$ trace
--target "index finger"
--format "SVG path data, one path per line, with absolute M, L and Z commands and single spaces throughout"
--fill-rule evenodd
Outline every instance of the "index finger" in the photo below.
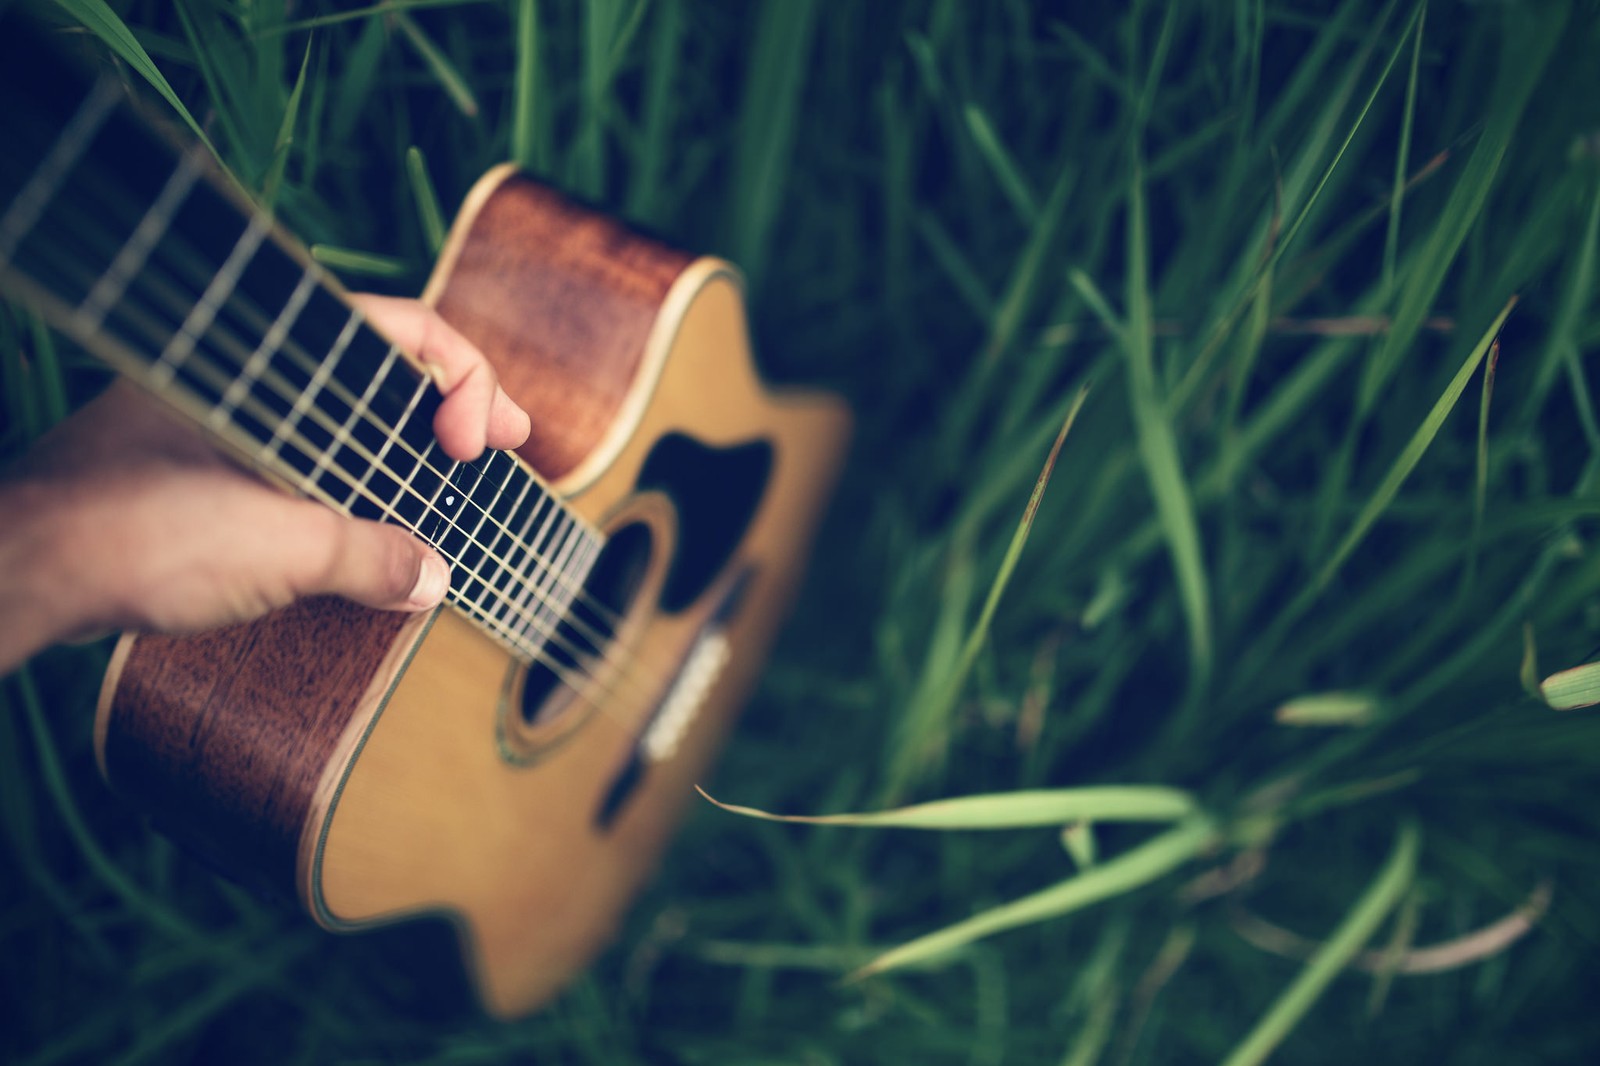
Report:
M 433 425 L 442 448 L 453 458 L 467 462 L 478 457 L 486 446 L 501 449 L 515 448 L 527 440 L 531 427 L 529 416 L 499 387 L 495 372 L 481 352 L 430 307 L 417 300 L 362 294 L 350 299 L 388 339 L 421 361 L 444 396 Z

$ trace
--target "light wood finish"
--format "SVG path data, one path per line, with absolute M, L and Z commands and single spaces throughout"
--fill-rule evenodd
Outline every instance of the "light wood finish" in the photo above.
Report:
M 328 815 L 321 846 L 303 868 L 302 890 L 318 919 L 337 929 L 441 908 L 459 915 L 485 1005 L 499 1016 L 518 1014 L 545 1000 L 609 938 L 627 901 L 652 867 L 694 782 L 698 781 L 756 674 L 795 583 L 819 507 L 832 481 L 847 431 L 847 414 L 834 400 L 767 393 L 753 374 L 738 283 L 722 264 L 703 259 L 688 270 L 674 289 L 686 308 L 637 425 L 606 471 L 570 503 L 600 524 L 628 499 L 651 444 L 675 429 L 716 445 L 765 437 L 776 448 L 772 482 L 733 565 L 754 564 L 756 576 L 728 633 L 735 654 L 677 756 L 648 770 L 646 781 L 610 830 L 598 832 L 592 820 L 605 790 L 630 753 L 644 708 L 631 703 L 609 707 L 551 758 L 531 768 L 511 767 L 493 744 L 506 657 L 454 615 L 441 617 L 380 715 Z M 666 663 L 681 655 L 710 609 L 704 602 L 677 617 L 654 619 L 637 654 L 645 662 Z

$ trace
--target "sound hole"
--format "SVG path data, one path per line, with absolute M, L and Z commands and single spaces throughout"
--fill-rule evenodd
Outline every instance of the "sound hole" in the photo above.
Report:
M 773 447 L 767 440 L 754 440 L 723 448 L 708 446 L 680 433 L 665 434 L 653 448 L 641 470 L 638 488 L 659 490 L 671 497 L 677 513 L 678 529 L 675 552 L 660 599 L 660 610 L 673 615 L 697 602 L 741 542 L 764 495 L 773 464 Z
M 611 533 L 576 602 L 541 651 L 539 659 L 529 667 L 524 683 L 521 710 L 524 721 L 532 726 L 547 723 L 574 701 L 552 698 L 564 691 L 580 702 L 605 698 L 601 692 L 582 693 L 585 685 L 594 674 L 645 574 L 654 541 L 646 524 L 636 521 Z

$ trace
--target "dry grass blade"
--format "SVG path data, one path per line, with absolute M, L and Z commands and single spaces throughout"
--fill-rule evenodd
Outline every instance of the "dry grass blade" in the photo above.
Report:
M 1502 952 L 1535 928 L 1549 909 L 1553 891 L 1550 882 L 1541 882 L 1516 909 L 1487 925 L 1452 939 L 1422 946 L 1407 946 L 1403 951 L 1395 952 L 1388 947 L 1360 952 L 1351 963 L 1352 968 L 1378 975 L 1388 971 L 1398 975 L 1416 976 L 1452 971 L 1483 961 Z M 1314 955 L 1322 945 L 1245 910 L 1236 908 L 1230 918 L 1233 929 L 1242 938 L 1257 948 L 1286 958 L 1306 959 Z

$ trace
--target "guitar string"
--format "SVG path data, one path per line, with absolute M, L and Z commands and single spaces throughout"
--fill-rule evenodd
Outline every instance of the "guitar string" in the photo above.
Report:
M 491 629 L 499 629 L 512 648 L 529 656 L 529 650 L 520 644 L 527 634 L 518 632 L 498 615 L 508 606 L 522 623 L 524 629 L 537 629 L 551 646 L 564 652 L 574 666 L 588 673 L 597 673 L 584 666 L 587 661 L 597 660 L 615 680 L 610 683 L 611 695 L 620 695 L 616 685 L 626 682 L 639 692 L 652 695 L 665 686 L 665 675 L 638 655 L 622 656 L 615 650 L 625 646 L 626 634 L 619 625 L 609 633 L 601 632 L 576 615 L 564 610 L 547 596 L 541 587 L 543 575 L 567 568 L 574 537 L 565 536 L 553 567 L 547 567 L 544 573 L 530 581 L 530 576 L 497 555 L 492 549 L 499 537 L 487 547 L 474 535 L 487 515 L 480 513 L 479 522 L 472 533 L 465 532 L 457 521 L 441 514 L 437 515 L 462 536 L 466 547 L 474 547 L 502 564 L 503 570 L 523 581 L 513 600 L 513 585 L 508 581 L 505 589 L 498 588 L 500 578 L 489 579 L 471 567 L 466 567 L 464 571 L 475 576 L 486 594 L 493 594 L 502 601 L 501 606 L 493 609 L 467 595 L 466 589 L 452 598 L 470 614 L 480 616 Z M 587 649 L 574 644 L 561 630 L 562 621 L 573 623 L 572 628 L 587 631 L 583 639 L 590 645 Z M 541 660 L 570 685 L 571 670 L 558 660 L 546 655 Z M 162 331 L 147 321 L 140 321 L 139 326 L 148 337 L 159 342 Z M 161 285 L 150 272 L 144 272 L 145 287 L 157 287 Z M 585 564 L 591 561 L 593 541 L 589 540 L 582 557 Z M 215 338 L 227 345 L 237 345 L 237 341 L 229 335 L 220 335 Z M 559 508 L 552 496 L 546 514 L 551 516 Z M 162 293 L 170 304 L 174 300 L 170 290 Z M 293 394 L 279 388 L 280 399 Z M 596 602 L 591 597 L 588 604 L 573 605 L 582 609 Z M 489 467 L 486 463 L 479 479 L 480 484 Z M 530 607 L 530 594 L 540 602 Z M 441 478 L 440 491 L 450 481 Z M 370 492 L 364 492 L 376 504 L 377 498 Z M 365 448 L 359 445 L 351 451 L 366 452 Z M 328 496 L 326 502 L 337 506 L 337 502 Z M 304 454 L 315 455 L 314 451 L 306 447 Z M 348 486 L 348 478 L 342 476 L 338 479 Z M 421 500 L 421 495 L 412 490 L 411 494 Z M 540 655 L 532 654 L 531 658 L 540 659 Z M 80 275 L 86 269 L 78 266 Z M 649 675 L 641 668 L 649 668 Z
M 481 604 L 474 604 L 465 597 L 465 588 L 458 600 L 458 605 L 471 612 L 476 611 L 477 613 L 484 614 L 486 623 L 495 623 L 504 624 L 501 620 L 496 618 L 487 612 Z M 567 678 L 567 672 L 564 667 L 559 664 L 551 663 L 547 663 L 568 687 L 572 689 L 575 694 L 583 698 L 587 698 L 590 703 L 598 705 L 592 697 L 588 697 L 586 692 L 575 685 L 572 685 Z M 306 485 L 307 491 L 315 491 L 327 497 L 326 501 L 330 506 L 334 506 L 338 509 L 343 509 L 343 505 L 336 503 L 329 494 L 322 492 L 320 485 L 313 480 L 307 480 Z M 624 635 L 621 631 L 626 628 L 628 623 L 625 620 L 622 624 L 616 627 L 616 631 L 612 633 L 612 642 L 608 648 L 608 652 L 612 648 L 621 646 L 617 642 L 622 640 Z M 517 543 L 521 543 L 527 554 L 531 560 L 539 560 L 539 555 L 521 541 L 520 535 L 512 534 L 513 541 Z M 494 582 L 483 580 L 481 575 L 474 573 L 473 577 L 477 577 L 479 584 L 483 586 L 486 593 L 490 593 L 495 592 Z M 6 258 L 10 259 L 10 254 L 21 241 L 27 235 L 25 231 L 14 235 L 16 239 L 9 243 L 13 246 L 8 248 Z M 518 507 L 520 507 L 522 497 L 526 494 L 528 486 L 525 485 L 522 493 L 519 495 L 517 503 L 513 505 L 511 515 L 514 516 Z M 593 540 L 585 544 L 584 553 L 587 556 L 592 556 L 595 546 Z M 479 483 L 485 475 L 492 464 L 492 456 L 489 461 L 485 462 L 483 470 L 479 471 Z M 508 531 L 502 527 L 490 545 L 497 544 L 501 536 L 505 536 Z M 501 488 L 503 489 L 511 474 L 517 470 L 520 465 L 513 462 L 512 470 L 508 472 L 506 480 L 502 482 Z M 430 471 L 440 476 L 442 490 L 444 484 L 448 484 L 448 475 L 440 475 L 436 468 Z M 484 520 L 488 515 L 486 510 L 480 517 L 478 524 L 474 528 L 474 535 L 482 525 Z M 335 481 L 348 481 L 342 468 L 335 476 Z M 512 574 L 523 579 L 525 585 L 527 585 L 526 575 L 516 569 L 512 569 Z M 555 498 L 554 494 L 548 491 L 548 487 L 541 486 L 545 490 L 547 500 L 554 502 Z M 95 92 L 97 92 L 107 84 L 108 79 L 101 79 L 97 86 Z M 461 532 L 460 527 L 456 525 L 453 519 L 447 517 L 446 520 L 451 526 L 455 527 L 457 532 Z M 532 517 L 538 513 L 538 504 L 536 504 L 534 510 L 530 515 L 527 524 L 531 525 Z M 203 406 L 211 406 L 205 403 L 201 397 L 196 395 L 192 398 Z M 605 610 L 604 605 L 598 604 L 598 602 L 590 598 L 590 607 L 598 606 Z M 418 461 L 419 467 L 425 465 L 425 460 L 423 456 L 416 456 Z M 467 545 L 472 545 L 474 542 L 474 536 L 466 535 Z M 397 426 L 391 430 L 394 436 L 388 439 L 392 440 L 399 435 Z M 526 602 L 526 595 L 519 597 L 518 607 L 520 608 L 522 604 Z M 607 652 L 602 652 L 600 658 L 603 663 L 607 658 Z M 352 405 L 352 414 L 359 412 L 362 409 Z M 251 397 L 251 405 L 257 407 L 262 406 Z M 403 444 L 415 454 L 414 450 L 410 449 L 409 442 L 405 441 L 401 438 Z M 392 359 L 395 350 L 391 347 L 388 357 Z M 538 483 L 538 479 L 530 477 L 530 483 Z M 531 471 L 524 470 L 525 476 L 531 475 Z M 336 446 L 339 441 L 337 434 L 334 439 Z M 452 465 L 451 472 L 458 468 L 456 465 Z M 414 477 L 416 472 L 414 468 L 410 477 Z M 592 559 L 586 559 L 585 563 L 592 563 Z M 407 413 L 408 418 L 412 408 L 408 408 Z M 533 585 L 529 588 L 537 589 L 537 585 Z M 367 396 L 371 396 L 371 391 L 369 388 Z M 23 229 L 32 229 L 31 225 Z M 431 446 L 424 451 L 431 451 Z M 485 555 L 490 554 L 485 548 Z M 91 295 L 96 290 L 91 289 Z M 469 497 L 466 502 L 472 502 Z M 355 487 L 360 490 L 361 485 Z M 362 485 L 366 480 L 364 476 Z M 346 497 L 347 502 L 351 497 Z M 372 493 L 368 493 L 369 499 Z M 470 580 L 466 583 L 470 586 Z M 93 94 L 91 94 L 91 101 L 93 98 Z M 526 532 L 526 525 L 523 531 Z M 544 531 L 541 526 L 541 533 Z M 77 156 L 76 151 L 73 156 Z M 407 483 L 409 486 L 409 477 Z M 547 517 L 546 522 L 550 520 Z M 387 367 L 387 360 L 385 364 Z M 595 680 L 591 678 L 588 680 Z
M 446 472 L 433 464 L 392 426 L 373 411 L 356 409 L 357 399 L 347 385 L 336 377 L 329 377 L 325 390 L 356 411 L 365 425 L 398 442 L 401 452 L 418 461 L 419 468 L 446 480 Z M 575 584 L 564 569 L 552 566 L 553 581 L 608 625 L 620 623 L 620 615 L 608 605 L 594 598 L 580 585 Z M 512 547 L 518 547 L 529 553 L 533 562 L 549 565 L 548 559 L 469 495 L 463 502 L 491 522 L 491 529 L 506 536 Z M 321 361 L 307 351 L 291 332 L 286 332 L 279 350 L 301 370 L 312 374 Z M 248 297 L 235 293 L 227 306 L 251 321 L 247 324 L 263 332 L 266 314 Z M 197 268 L 194 261 L 203 258 L 186 248 L 166 247 L 176 242 L 168 240 L 159 254 L 188 253 L 189 259 L 182 265 L 188 281 L 198 283 L 197 277 L 203 277 L 204 264 Z M 558 495 L 519 460 L 513 460 L 528 478 L 560 506 Z M 579 516 L 563 508 L 563 512 L 570 521 L 598 536 L 598 532 Z M 169 308 L 174 301 L 183 301 L 184 297 L 168 290 Z M 321 283 L 326 276 L 316 267 L 316 280 Z M 586 636 L 592 638 L 598 635 L 592 629 Z M 292 384 L 284 381 L 286 388 L 295 389 Z
M 622 621 L 617 612 L 578 585 L 571 579 L 568 568 L 553 562 L 524 540 L 517 532 L 506 527 L 503 522 L 488 509 L 478 503 L 470 494 L 477 488 L 476 484 L 464 493 L 463 503 L 480 514 L 471 534 L 467 534 L 452 522 L 458 532 L 462 532 L 469 545 L 481 549 L 485 554 L 485 559 L 501 564 L 502 569 L 515 570 L 494 550 L 502 536 L 509 540 L 512 548 L 520 547 L 530 555 L 530 561 L 545 565 L 556 578 L 552 583 L 564 586 L 563 591 L 573 594 L 573 602 L 597 617 L 600 624 L 613 628 Z M 392 440 L 398 440 L 404 449 L 419 461 L 419 469 L 425 469 L 447 483 L 449 471 L 442 471 L 427 461 L 425 452 L 420 456 L 398 430 L 365 408 L 343 382 L 333 379 L 333 386 L 326 390 L 348 404 L 355 415 L 365 415 L 366 424 Z M 255 320 L 251 324 L 260 332 L 265 315 L 247 298 L 236 294 L 230 307 Z M 175 309 L 188 303 L 184 297 L 148 275 L 144 279 L 148 286 L 156 289 L 165 299 L 168 309 Z M 610 639 L 609 635 L 601 631 L 580 617 L 572 617 L 572 627 L 580 631 L 584 639 L 595 645 Z M 293 342 L 284 349 L 289 358 L 299 363 L 299 369 L 315 376 L 315 364 L 312 359 L 297 342 Z M 469 568 L 469 572 L 490 592 L 498 597 L 502 595 L 495 582 L 485 578 L 483 574 Z M 491 519 L 490 531 L 496 535 L 486 543 L 475 537 L 486 521 Z M 555 494 L 524 469 L 524 474 L 550 498 L 556 500 Z M 278 376 L 280 392 L 296 392 L 300 390 Z M 575 524 L 588 525 L 562 508 L 563 513 Z M 343 444 L 347 435 L 334 430 L 335 443 Z M 192 263 L 187 265 L 190 280 L 198 283 Z M 331 423 L 331 419 L 317 412 L 324 423 Z M 246 361 L 244 369 L 248 372 L 253 358 Z M 386 512 L 393 513 L 392 508 L 385 507 Z M 376 458 L 368 451 L 368 458 Z M 325 366 L 329 360 L 325 357 L 323 361 Z M 528 576 L 518 573 L 524 580 Z
M 433 442 L 421 452 L 393 426 L 369 409 L 357 407 L 358 399 L 344 381 L 335 376 L 328 376 L 322 389 L 350 407 L 364 424 L 397 443 L 399 453 L 416 460 L 418 468 L 447 481 L 449 471 L 434 464 L 427 456 Z M 479 521 L 489 520 L 494 531 L 505 535 L 511 545 L 529 552 L 532 561 L 548 565 L 550 561 L 515 530 L 469 495 L 464 501 L 467 506 L 482 513 Z M 594 599 L 561 568 L 552 566 L 553 581 L 565 591 L 571 593 L 605 621 L 614 624 L 621 618 L 607 605 Z M 320 359 L 307 352 L 293 333 L 285 331 L 281 345 L 267 357 L 281 350 L 287 359 L 310 377 L 314 377 L 318 367 L 328 363 L 327 355 Z M 258 332 L 266 332 L 267 315 L 249 297 L 235 293 L 227 306 Z M 186 272 L 188 282 L 197 283 L 205 268 L 195 262 L 203 258 L 190 249 L 177 247 L 183 240 L 180 235 L 176 241 L 165 242 L 161 254 L 189 253 L 181 269 L 170 269 L 175 276 Z M 520 461 L 512 458 L 522 473 L 559 507 L 568 521 L 595 536 L 600 536 L 582 517 L 561 507 L 557 494 Z M 180 301 L 187 303 L 183 295 L 164 289 L 170 306 Z M 311 271 L 316 282 L 323 282 L 327 277 L 318 267 Z M 301 391 L 280 376 L 283 387 L 294 392 Z M 386 475 L 395 473 L 385 468 Z
M 580 585 L 575 585 L 567 571 L 551 566 L 553 584 L 558 585 L 604 624 L 614 626 L 620 623 L 622 617 L 608 605 L 595 598 Z M 401 451 L 417 461 L 417 467 L 446 481 L 448 472 L 429 462 L 426 457 L 427 447 L 422 454 L 392 426 L 369 410 L 357 412 L 366 425 L 399 442 Z M 511 548 L 520 548 L 529 553 L 530 561 L 549 566 L 549 560 L 514 531 L 506 527 L 501 520 L 468 496 L 463 503 L 483 513 L 483 518 L 492 520 L 491 529 L 509 539 Z M 179 234 L 175 239 L 169 238 L 152 252 L 152 256 L 163 255 L 175 251 L 188 254 L 189 260 L 184 265 L 184 271 L 192 282 L 205 273 L 203 257 L 187 248 L 178 249 L 173 246 L 184 239 Z M 104 205 L 120 200 L 122 207 L 128 207 L 128 201 L 114 182 L 103 182 L 98 172 L 79 170 L 78 179 L 98 184 L 96 199 Z M 310 372 L 321 362 L 305 350 L 292 333 L 286 333 L 280 349 L 304 371 Z M 249 324 L 262 331 L 267 316 L 251 301 L 235 293 L 228 303 L 228 308 L 251 320 Z M 326 390 L 356 410 L 356 398 L 346 385 L 336 377 L 330 377 Z M 523 473 L 560 507 L 559 497 L 520 460 L 514 460 Z M 564 515 L 574 524 L 598 536 L 598 532 L 579 516 L 562 508 Z M 173 301 L 187 302 L 183 297 L 168 291 L 169 309 Z M 589 626 L 586 639 L 605 638 Z M 316 280 L 321 283 L 327 276 L 315 267 Z M 485 586 L 493 587 L 481 575 L 474 573 Z M 504 563 L 496 556 L 494 561 Z M 386 474 L 394 473 L 385 469 Z
M 577 648 L 563 638 L 559 630 L 559 609 L 540 593 L 540 605 L 557 611 L 553 627 L 537 610 L 531 616 L 525 606 L 526 596 L 521 597 L 517 612 L 529 626 L 546 626 L 540 631 L 547 644 L 560 647 L 573 662 L 569 665 L 544 653 L 542 647 L 530 649 L 518 646 L 515 631 L 501 620 L 489 616 L 483 606 L 459 596 L 455 602 L 470 615 L 480 615 L 484 624 L 492 628 L 497 625 L 503 630 L 502 637 L 551 671 L 561 683 L 595 707 L 629 728 L 638 728 L 644 715 L 636 715 L 629 709 L 597 699 L 589 687 L 603 688 L 602 696 L 620 703 L 625 694 L 617 689 L 616 682 L 626 681 L 644 701 L 646 712 L 665 688 L 665 676 L 646 677 L 628 669 L 630 664 L 640 662 L 639 657 L 608 653 L 624 646 L 627 634 L 619 631 L 605 641 L 609 651 L 596 652 Z M 118 317 L 130 320 L 150 340 L 159 341 L 160 331 L 143 315 L 135 312 L 123 302 L 113 313 Z M 274 412 L 252 396 L 243 402 L 269 421 L 276 416 Z M 215 384 L 229 380 L 223 372 L 201 363 L 199 370 Z M 332 497 L 317 486 L 309 489 L 331 506 L 338 506 Z M 311 448 L 294 441 L 295 449 L 305 458 L 313 458 L 316 452 Z M 218 334 L 227 332 L 214 325 L 206 334 L 207 341 L 222 339 Z M 334 479 L 347 486 L 351 483 L 347 472 L 340 470 Z M 466 535 L 450 517 L 439 515 L 459 533 Z M 82 267 L 68 266 L 68 271 L 82 276 L 86 272 Z M 362 492 L 373 503 L 379 502 L 369 489 Z M 589 668 L 586 661 L 597 661 L 604 670 Z M 585 684 L 573 682 L 574 674 Z M 512 569 L 513 576 L 527 577 Z M 421 494 L 411 490 L 413 496 L 422 499 Z M 288 399 L 280 390 L 279 399 Z M 480 576 L 479 583 L 489 586 Z M 227 337 L 228 342 L 237 343 L 233 338 Z M 206 403 L 196 395 L 195 400 Z
M 93 298 L 99 293 L 101 285 L 105 283 L 105 276 L 101 275 L 90 290 L 90 294 L 84 305 L 78 309 L 78 315 L 82 316 L 84 312 L 84 307 L 92 305 L 96 313 L 89 316 L 93 321 L 93 325 L 98 325 L 98 321 L 105 308 L 104 304 L 109 304 L 110 300 L 102 301 L 97 301 Z M 112 272 L 115 272 L 130 244 L 142 234 L 152 239 L 149 243 L 153 243 L 154 234 L 145 232 L 150 221 L 151 212 L 147 212 L 146 217 L 142 219 L 140 224 L 135 230 L 135 236 L 119 250 L 117 257 L 113 259 Z M 492 594 L 498 597 L 502 595 L 502 590 L 497 588 L 498 578 L 492 580 L 488 579 L 481 573 L 468 566 L 468 585 L 474 578 L 483 586 L 486 594 Z M 513 567 L 506 565 L 507 561 L 499 557 L 492 549 L 485 553 L 486 558 L 492 558 L 501 564 L 503 570 L 508 570 L 517 577 L 522 579 L 524 587 L 537 587 L 537 583 L 530 586 L 527 580 L 529 575 L 522 573 L 519 567 Z M 432 473 L 439 475 L 441 488 L 450 483 L 449 478 L 454 472 L 454 466 L 451 470 L 442 472 L 426 462 L 425 456 L 419 456 L 418 469 L 427 468 Z M 510 533 L 510 538 L 513 542 L 512 547 L 521 546 L 529 556 L 530 561 L 539 562 L 545 561 L 541 555 L 524 542 L 518 534 Z M 502 620 L 491 616 L 498 613 L 499 607 L 492 611 L 487 610 L 484 604 L 473 604 L 466 595 L 464 590 L 460 598 L 465 601 L 467 606 L 478 608 L 480 613 L 490 615 L 492 620 L 498 622 Z M 130 266 L 128 270 L 120 272 L 118 288 L 119 292 L 134 271 L 138 268 L 130 264 L 122 264 Z M 25 235 L 25 231 L 33 228 L 33 223 L 39 221 L 37 216 L 43 212 L 37 212 L 33 218 L 29 219 L 29 225 L 17 234 L 18 241 L 12 243 L 20 243 L 21 237 Z M 476 536 L 465 536 L 466 548 L 475 546 L 483 550 L 483 545 L 477 541 Z M 585 524 L 574 516 L 568 515 L 569 521 L 569 527 L 581 527 Z M 511 531 L 505 530 L 498 522 L 494 525 L 501 531 L 490 544 L 497 545 L 501 535 Z M 474 533 L 482 527 L 484 519 L 488 517 L 486 512 L 480 515 L 479 523 L 474 527 Z M 562 541 L 564 545 L 570 543 L 572 528 L 568 528 L 568 534 L 563 535 Z M 534 484 L 534 479 L 529 479 L 529 485 L 524 487 L 524 492 L 518 496 L 518 507 L 522 499 L 526 494 L 526 488 Z M 502 487 L 509 482 L 510 476 L 516 469 L 507 472 L 506 479 L 502 481 Z M 553 494 L 551 494 L 551 512 L 560 509 L 558 505 L 553 502 Z M 587 638 L 591 643 L 595 643 L 594 637 L 598 635 L 591 630 Z M 168 219 L 163 218 L 158 220 L 158 225 L 163 228 L 167 225 Z M 581 556 L 586 563 L 591 552 L 587 548 Z M 530 520 L 539 513 L 539 505 L 536 503 L 534 510 L 530 516 Z M 482 479 L 488 468 L 486 463 L 484 470 L 480 472 L 479 483 L 481 483 Z M 524 608 L 526 597 L 519 597 L 524 602 L 514 605 Z M 476 507 L 476 501 L 471 501 L 469 495 L 463 502 L 470 502 Z M 449 523 L 460 532 L 460 527 L 453 522 Z M 77 323 L 87 330 L 89 326 L 81 322 Z M 385 433 L 394 433 L 392 429 L 385 427 Z M 312 478 L 307 477 L 307 486 L 309 489 Z M 430 500 L 429 505 L 424 511 L 432 511 Z M 352 314 L 351 319 L 352 323 L 356 320 L 357 316 Z M 180 162 L 179 173 L 185 168 Z M 588 606 L 592 609 L 596 605 L 591 602 Z M 325 453 L 323 458 L 328 458 L 330 453 Z M 415 477 L 416 470 L 413 470 L 411 477 Z M 549 520 L 547 516 L 545 526 L 549 525 Z M 541 534 L 545 531 L 542 525 L 540 529 Z M 80 181 L 85 172 L 80 172 Z M 352 414 L 356 413 L 357 409 L 353 407 Z M 8 217 L 15 213 L 8 211 Z M 160 334 L 154 334 L 158 340 Z M 337 505 L 337 501 L 328 501 Z M 516 465 L 512 459 L 514 469 Z M 472 489 L 477 489 L 475 484 Z M 517 636 L 513 631 L 512 636 Z M 177 206 L 175 200 L 173 206 Z M 335 440 L 339 439 L 335 434 Z M 540 503 L 546 502 L 541 499 Z M 526 614 L 525 610 L 520 613 Z M 186 307 L 188 302 L 184 301 Z M 112 199 L 116 199 L 113 194 Z M 116 237 L 112 237 L 113 242 Z M 141 256 L 141 266 L 143 257 Z
M 459 556 L 464 573 L 484 587 L 484 596 L 498 600 L 499 604 L 475 604 L 491 617 L 506 610 L 528 626 L 537 626 L 547 608 L 551 616 L 538 632 L 573 658 L 591 657 L 614 639 L 621 617 L 608 608 L 597 626 L 573 611 L 579 608 L 599 616 L 602 603 L 590 593 L 570 601 L 570 609 L 564 609 L 552 576 L 569 575 L 564 592 L 583 587 L 569 577 L 580 569 L 570 557 L 576 544 L 585 544 L 583 562 L 599 540 L 573 522 L 565 536 L 544 540 L 545 551 L 532 547 L 472 497 L 488 476 L 494 454 L 505 454 L 512 466 L 502 475 L 501 488 L 520 468 L 509 453 L 490 452 L 490 458 L 465 465 L 479 475 L 476 481 L 465 489 L 450 481 L 450 473 L 425 462 L 433 443 L 424 449 L 422 466 L 441 479 L 436 496 L 448 490 L 461 494 L 463 506 L 453 514 L 440 511 L 407 480 L 399 483 L 404 494 L 424 504 L 424 516 L 440 519 L 464 539 Z M 255 380 L 284 402 L 295 398 L 298 389 L 270 368 Z M 659 666 L 634 656 L 631 672 L 642 686 L 657 686 L 664 682 Z M 540 486 L 547 496 L 530 512 L 529 523 L 543 514 L 546 526 L 554 516 L 570 517 L 547 487 Z M 526 552 L 536 571 L 529 573 L 497 550 L 502 535 Z M 236 360 L 243 348 L 232 332 L 214 327 L 211 335 L 218 346 L 232 349 Z M 342 437 L 332 417 L 311 407 L 306 413 L 333 436 Z M 147 272 L 146 287 L 158 289 L 169 306 L 183 298 Z M 378 459 L 361 441 L 349 439 L 342 445 L 361 458 L 374 462 Z M 368 422 L 394 440 L 403 440 L 398 430 L 379 418 Z M 590 648 L 568 641 L 560 626 L 564 620 Z M 471 548 L 483 555 L 478 564 L 467 566 L 464 558 Z M 300 450 L 315 457 L 318 446 L 306 441 Z M 486 573 L 483 566 L 491 562 L 499 566 L 500 574 Z M 292 433 L 276 439 L 302 440 L 304 435 Z M 381 501 L 369 491 L 362 493 L 375 504 Z M 300 479 L 303 484 L 313 481 L 308 474 Z M 351 398 L 353 412 L 360 398 Z M 481 536 L 487 523 L 489 537 Z M 514 579 L 500 586 L 507 575 Z

